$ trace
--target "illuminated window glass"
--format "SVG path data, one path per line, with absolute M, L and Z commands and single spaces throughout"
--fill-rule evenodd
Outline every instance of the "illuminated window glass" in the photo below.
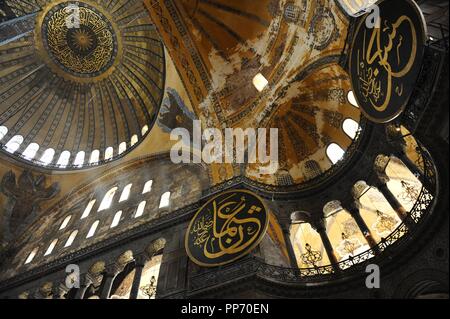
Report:
M 2 140 L 5 135 L 6 137 L 6 135 L 8 131 L 8 129 L 4 126 L 0 126 L 0 140 Z
M 85 152 L 83 151 L 79 151 L 76 156 L 73 164 L 75 165 L 73 166 L 81 167 L 83 166 L 85 158 Z
M 49 246 L 47 250 L 44 255 L 45 256 L 50 255 L 55 247 L 58 241 L 58 239 L 54 239 Z
M 90 228 L 88 233 L 86 237 L 87 238 L 93 237 L 95 233 L 99 223 L 99 220 L 96 220 L 92 225 Z
M 34 258 L 37 253 L 38 249 L 37 247 L 35 248 L 34 248 L 30 254 L 28 256 L 25 262 L 25 264 L 27 264 L 31 262 Z
M 126 151 L 127 147 L 126 142 L 122 142 L 119 146 L 119 152 L 117 153 L 121 154 Z
M 36 143 L 33 143 L 29 144 L 23 153 L 23 155 L 26 159 L 30 160 L 34 158 L 35 157 L 37 152 L 39 149 L 39 145 Z
M 112 222 L 111 227 L 112 228 L 117 227 L 119 223 L 122 215 L 122 211 L 118 211 L 115 215 Z
M 93 200 L 91 200 L 86 207 L 80 219 L 84 219 L 84 218 L 88 217 L 96 201 L 95 199 Z
M 142 194 L 148 193 L 150 192 L 152 188 L 153 180 L 150 180 L 146 182 L 144 186 L 144 188 Z
M 253 79 L 253 84 L 258 91 L 261 92 L 264 90 L 269 83 L 267 79 L 260 73 L 258 73 Z
M 348 100 L 350 104 L 356 107 L 359 107 L 355 97 L 353 91 L 349 91 L 347 97 Z
M 138 137 L 137 135 L 133 135 L 131 139 L 131 143 L 130 141 L 131 146 L 135 145 L 138 141 Z
M 146 204 L 146 201 L 142 201 L 138 206 L 135 216 L 135 218 L 137 218 L 143 215 Z
M 96 150 L 92 151 L 89 162 L 91 164 L 95 164 L 99 162 L 100 151 L 99 150 Z
M 346 134 L 352 139 L 356 139 L 355 138 L 359 129 L 359 124 L 355 121 L 351 119 L 346 119 L 343 123 L 343 129 Z
M 169 192 L 165 192 L 161 197 L 159 208 L 164 208 L 169 206 L 170 202 L 170 197 L 171 193 Z
M 120 197 L 119 202 L 121 202 L 125 201 L 129 198 L 130 192 L 132 185 L 133 184 L 128 184 L 123 190 Z
M 11 138 L 5 146 L 6 151 L 13 154 L 14 153 L 15 153 L 23 142 L 23 137 L 20 135 L 16 135 Z
M 105 151 L 105 160 L 109 160 L 112 159 L 114 152 L 113 148 L 112 147 L 108 147 Z
M 326 152 L 328 157 L 333 164 L 335 164 L 339 162 L 344 156 L 345 155 L 345 151 L 338 145 L 334 143 L 331 143 L 327 148 Z
M 58 165 L 61 167 L 66 167 L 68 164 L 70 159 L 71 153 L 68 151 L 63 151 L 60 156 L 57 162 L 57 166 Z
M 70 235 L 64 247 L 68 247 L 72 245 L 78 233 L 78 230 L 74 230 Z
M 108 209 L 110 207 L 113 200 L 115 194 L 118 188 L 119 187 L 114 187 L 108 191 L 105 195 L 99 207 L 98 211 L 100 211 Z
M 71 219 L 72 216 L 70 215 L 66 217 L 62 223 L 59 229 L 60 230 L 61 230 L 67 227 L 68 224 Z
M 143 126 L 141 133 L 143 137 L 147 132 L 148 132 L 149 128 L 146 124 L 145 126 Z
M 41 161 L 43 165 L 47 165 L 51 163 L 53 159 L 55 152 L 55 150 L 51 148 L 50 148 L 46 150 L 45 151 L 41 157 L 40 160 Z

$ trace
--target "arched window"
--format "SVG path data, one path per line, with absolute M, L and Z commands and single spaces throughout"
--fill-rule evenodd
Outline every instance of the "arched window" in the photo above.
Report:
M 113 158 L 114 153 L 114 149 L 112 147 L 108 147 L 105 151 L 105 160 L 109 160 Z
M 53 159 L 55 152 L 55 150 L 51 148 L 50 148 L 46 150 L 45 151 L 41 157 L 40 160 L 41 161 L 43 165 L 47 165 L 51 163 Z
M 86 238 L 90 238 L 94 236 L 95 233 L 99 223 L 99 220 L 96 220 L 92 225 L 89 230 L 88 234 L 87 234 Z
M 79 151 L 81 152 L 78 152 L 73 163 L 75 167 L 82 167 L 84 163 L 85 157 L 85 152 L 83 151 Z
M 119 223 L 122 215 L 122 211 L 118 211 L 115 215 L 112 222 L 111 227 L 112 228 L 117 227 Z
M 20 135 L 16 135 L 12 137 L 5 146 L 6 151 L 12 154 L 16 152 L 22 143 L 23 141 L 23 137 Z
M 138 141 L 138 137 L 136 134 L 131 137 L 131 141 L 130 142 L 131 146 L 134 146 Z
M 78 233 L 78 230 L 74 230 L 70 235 L 64 247 L 68 247 L 72 245 Z
M 6 137 L 6 135 L 8 131 L 8 129 L 4 126 L 0 126 L 0 140 L 2 140 L 5 135 Z
M 141 132 L 142 136 L 143 136 L 148 132 L 149 128 L 146 124 L 144 127 L 143 125 Z
M 370 248 L 364 235 L 358 226 L 356 222 L 352 217 L 349 212 L 341 208 L 339 209 L 332 210 L 328 213 L 323 209 L 327 217 L 326 220 L 326 229 L 328 237 L 334 249 L 335 254 L 338 261 L 343 261 L 358 255 L 366 251 Z M 344 264 L 343 264 L 339 266 L 343 269 L 350 267 Z M 354 260 L 354 264 L 362 261 Z
M 329 259 L 320 236 L 318 232 L 308 223 L 298 221 L 292 224 L 290 228 L 290 238 L 296 259 L 297 263 L 300 268 L 310 268 L 324 266 L 330 264 Z
M 100 151 L 99 150 L 95 150 L 93 151 L 92 151 L 89 162 L 90 164 L 94 164 L 98 163 L 100 154 Z
M 170 197 L 171 193 L 169 192 L 165 192 L 161 197 L 159 208 L 164 208 L 169 206 L 170 202 Z
M 252 81 L 255 88 L 260 92 L 261 92 L 266 88 L 269 83 L 267 79 L 265 78 L 263 74 L 259 73 L 253 78 L 253 81 Z
M 36 143 L 30 143 L 22 154 L 24 157 L 25 158 L 29 160 L 33 159 L 36 155 L 36 154 L 39 149 L 39 145 Z
M 142 201 L 138 206 L 138 207 L 136 211 L 135 218 L 137 218 L 143 215 L 146 204 L 146 201 Z
M 47 250 L 44 255 L 45 256 L 50 255 L 55 247 L 58 241 L 58 239 L 54 239 L 49 246 Z
M 95 199 L 93 200 L 91 200 L 86 207 L 80 219 L 84 219 L 84 218 L 88 217 L 96 201 Z
M 132 186 L 132 184 L 127 184 L 129 185 L 125 186 L 121 194 L 119 201 L 120 202 L 126 201 L 129 197 L 131 188 Z
M 348 102 L 352 105 L 358 108 L 359 108 L 358 104 L 354 95 L 354 92 L 350 90 L 347 95 Z
M 359 129 L 359 124 L 355 121 L 353 119 L 347 118 L 349 119 L 344 120 L 343 124 L 343 128 L 344 132 L 352 139 L 356 139 L 355 138 Z
M 331 143 L 327 148 L 326 152 L 328 157 L 333 164 L 335 164 L 339 162 L 344 156 L 345 155 L 345 151 L 338 145 L 334 143 Z
M 127 146 L 126 142 L 122 142 L 119 146 L 119 150 L 118 153 L 121 154 L 125 152 L 127 148 Z
M 28 256 L 25 262 L 25 264 L 27 264 L 31 262 L 34 258 L 38 251 L 38 247 L 34 248 Z
M 146 182 L 144 186 L 142 194 L 145 194 L 150 192 L 152 188 L 153 180 L 150 180 Z
M 70 215 L 66 217 L 63 221 L 59 229 L 60 230 L 61 230 L 67 227 L 68 224 L 71 219 L 72 216 Z
M 108 209 L 110 207 L 115 194 L 118 188 L 119 187 L 114 187 L 108 191 L 105 195 L 99 207 L 98 211 L 100 211 Z
M 71 154 L 68 150 L 62 152 L 57 162 L 57 166 L 58 165 L 61 167 L 66 167 L 68 165 L 70 158 Z

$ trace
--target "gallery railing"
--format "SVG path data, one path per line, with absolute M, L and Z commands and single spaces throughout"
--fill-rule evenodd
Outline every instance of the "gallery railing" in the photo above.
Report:
M 220 267 L 208 272 L 195 275 L 190 278 L 190 289 L 193 291 L 235 281 L 244 278 L 255 276 L 271 281 L 283 283 L 295 283 L 299 284 L 328 282 L 334 279 L 349 278 L 356 274 L 364 274 L 366 265 L 374 260 L 401 250 L 406 245 L 410 243 L 410 239 L 418 234 L 422 225 L 426 222 L 433 209 L 433 205 L 437 189 L 437 179 L 435 167 L 432 158 L 425 148 L 419 145 L 418 150 L 421 156 L 421 167 L 427 186 L 423 186 L 414 206 L 408 213 L 415 227 L 411 228 L 411 223 L 402 223 L 388 236 L 380 241 L 377 246 L 357 255 L 351 257 L 334 265 L 330 265 L 296 269 L 270 265 L 256 257 L 244 259 L 229 266 Z

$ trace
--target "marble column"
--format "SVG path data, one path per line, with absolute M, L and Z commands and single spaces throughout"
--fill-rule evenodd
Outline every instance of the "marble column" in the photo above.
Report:
M 374 250 L 375 254 L 379 254 L 380 252 L 379 248 L 370 230 L 361 215 L 361 213 L 357 203 L 352 203 L 348 205 L 345 208 L 350 214 L 355 221 L 366 240 L 369 246 Z
M 334 271 L 338 272 L 342 271 L 338 265 L 338 260 L 335 254 L 333 247 L 326 231 L 326 226 L 325 221 L 326 220 L 322 219 L 321 220 L 311 223 L 311 226 L 318 232 L 320 236 L 326 252 Z
M 139 255 L 135 256 L 135 272 L 131 289 L 130 295 L 130 299 L 137 299 L 139 291 L 143 269 L 144 269 L 145 265 L 149 258 L 148 258 L 147 254 L 141 254 L 143 255 Z
M 114 280 L 121 271 L 121 270 L 116 263 L 112 263 L 114 264 L 107 265 L 105 268 L 105 272 L 103 276 L 103 281 L 100 293 L 100 299 L 108 299 L 110 296 L 111 291 Z
M 80 283 L 80 287 L 76 292 L 74 300 L 75 299 L 84 299 L 85 293 L 92 283 L 92 282 L 91 278 L 87 275 L 85 275 L 83 279 L 82 279 Z
M 61 299 L 61 291 L 59 282 L 57 283 L 53 283 L 52 290 L 52 299 Z
M 280 223 L 281 228 L 283 233 L 285 243 L 291 267 L 295 269 L 298 268 L 297 258 L 296 258 L 294 250 L 292 244 L 290 236 L 290 225 L 283 222 L 284 223 Z
M 415 175 L 420 182 L 427 188 L 430 189 L 431 187 L 429 183 L 426 179 L 424 175 L 424 173 L 406 154 L 403 150 L 394 153 L 395 156 L 399 158 L 410 171 L 411 173 Z

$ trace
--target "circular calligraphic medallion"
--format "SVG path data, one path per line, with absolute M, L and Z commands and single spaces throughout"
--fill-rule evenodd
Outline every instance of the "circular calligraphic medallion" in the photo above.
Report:
M 256 195 L 246 190 L 232 190 L 220 194 L 212 198 L 198 210 L 188 228 L 185 239 L 185 247 L 188 255 L 195 264 L 206 267 L 212 267 L 224 265 L 232 262 L 250 253 L 262 240 L 267 230 L 269 217 L 267 208 L 262 200 Z
M 418 6 L 412 0 L 384 0 L 378 4 L 380 11 L 379 28 L 370 26 L 367 21 L 372 21 L 374 13 L 364 16 L 356 31 L 350 55 L 350 74 L 354 95 L 364 115 L 373 122 L 380 123 L 387 123 L 398 117 L 404 110 L 414 89 L 421 68 L 426 40 L 426 28 L 425 21 Z
M 36 43 L 39 55 L 55 73 L 69 80 L 88 83 L 99 81 L 110 75 L 114 69 L 114 65 L 119 63 L 122 45 L 120 34 L 114 20 L 102 6 L 87 0 L 82 2 L 59 0 L 45 6 L 39 16 L 36 31 Z

